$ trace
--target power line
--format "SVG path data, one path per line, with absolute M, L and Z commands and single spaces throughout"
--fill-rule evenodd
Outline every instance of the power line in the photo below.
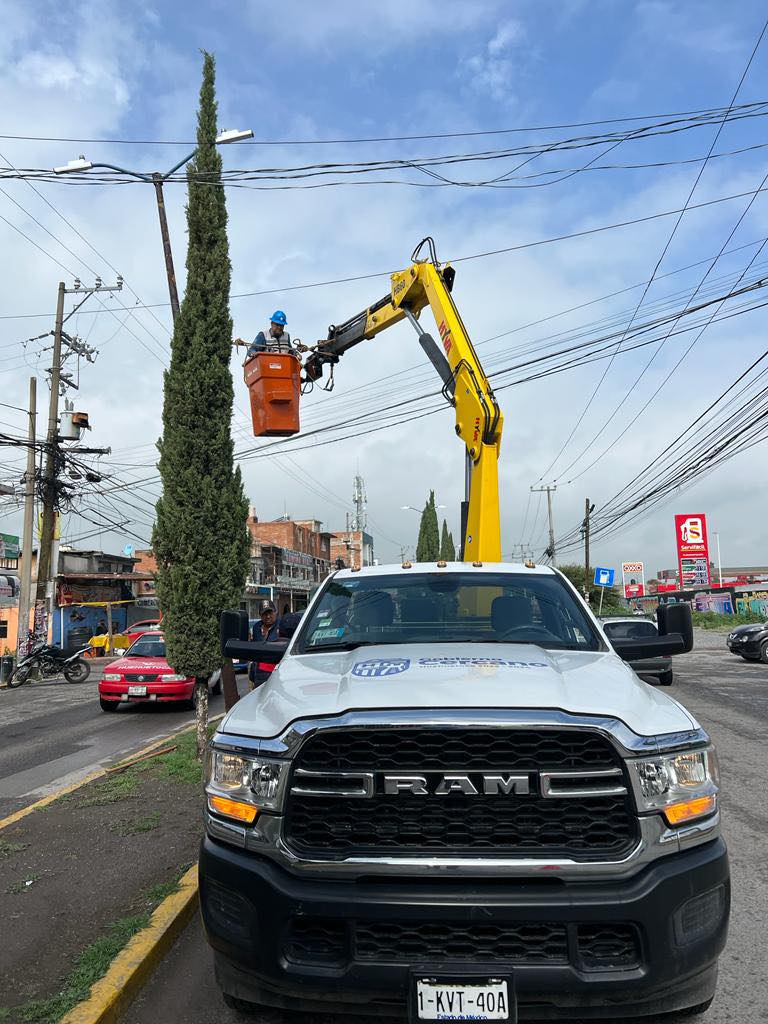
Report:
M 588 121 L 533 126 L 496 129 L 481 129 L 467 131 L 413 135 L 316 139 L 287 139 L 279 140 L 258 139 L 241 141 L 238 145 L 267 146 L 309 146 L 391 142 L 501 135 L 537 131 L 550 131 L 635 121 L 712 114 L 716 113 L 724 108 L 701 108 L 692 110 L 644 115 L 632 115 Z M 123 145 L 176 146 L 189 146 L 197 144 L 192 140 L 129 139 L 54 137 L 8 134 L 0 134 L 0 138 L 18 141 L 36 141 Z M 750 104 L 744 104 L 744 108 L 762 106 L 767 101 L 756 101 Z
M 467 255 L 454 257 L 445 262 L 454 263 L 467 262 L 529 249 L 558 242 L 571 240 L 668 217 L 680 213 L 681 209 L 674 209 L 631 219 L 560 235 Z M 250 298 L 312 289 L 381 278 L 390 277 L 394 271 L 387 270 L 318 281 L 232 294 L 229 299 Z M 749 196 L 768 190 L 764 188 L 720 197 L 695 204 L 689 204 L 688 210 L 702 209 Z M 35 313 L 31 314 L 0 315 L 0 320 L 18 319 L 51 318 L 52 313 Z M 169 302 L 136 305 L 135 309 L 150 309 L 168 307 Z M 95 312 L 85 310 L 82 315 L 89 315 Z M 23 234 L 18 228 L 6 221 L 13 228 Z

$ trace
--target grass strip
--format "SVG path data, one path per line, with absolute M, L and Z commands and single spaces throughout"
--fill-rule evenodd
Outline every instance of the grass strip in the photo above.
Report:
M 761 624 L 766 621 L 765 615 L 752 612 L 747 612 L 735 614 L 724 614 L 713 612 L 699 612 L 693 611 L 693 625 L 704 629 L 719 630 L 729 630 L 741 625 Z
M 180 879 L 191 865 L 187 864 L 178 873 L 174 879 L 153 887 L 144 894 L 148 908 L 138 914 L 124 917 L 112 923 L 107 930 L 106 934 L 89 945 L 76 957 L 73 968 L 66 977 L 60 991 L 55 995 L 46 999 L 34 1000 L 13 1008 L 0 1007 L 0 1022 L 11 1018 L 28 1024 L 57 1024 L 74 1006 L 88 998 L 93 985 L 105 975 L 112 962 L 134 935 L 149 925 L 152 913 L 163 900 L 178 890 Z

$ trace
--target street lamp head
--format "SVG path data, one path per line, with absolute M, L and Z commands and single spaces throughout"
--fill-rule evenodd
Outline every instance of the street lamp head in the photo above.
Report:
M 215 140 L 217 144 L 226 144 L 252 138 L 254 134 L 252 129 L 242 130 L 229 129 L 221 131 Z
M 70 160 L 66 165 L 53 168 L 55 174 L 64 174 L 76 172 L 89 171 L 94 165 L 82 155 L 74 160 Z

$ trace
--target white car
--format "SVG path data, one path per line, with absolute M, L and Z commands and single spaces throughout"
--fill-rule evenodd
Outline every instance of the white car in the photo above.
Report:
M 556 569 L 505 564 L 408 564 L 339 571 L 322 585 L 283 654 L 272 645 L 249 645 L 235 612 L 222 617 L 226 654 L 280 662 L 267 682 L 233 706 L 213 737 L 207 772 L 206 831 L 200 858 L 201 907 L 220 985 L 229 1006 L 256 1004 L 335 1012 L 409 1014 L 411 1020 L 514 1020 L 515 1004 L 520 1017 L 626 1017 L 706 1006 L 714 993 L 718 957 L 725 943 L 729 906 L 729 867 L 719 822 L 716 758 L 708 735 L 679 703 L 640 680 L 624 661 L 687 651 L 693 642 L 689 611 L 681 606 L 661 623 L 662 636 L 611 643 L 573 586 Z

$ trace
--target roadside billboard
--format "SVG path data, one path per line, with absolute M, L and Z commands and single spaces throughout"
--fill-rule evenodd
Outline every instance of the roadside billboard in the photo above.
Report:
M 675 514 L 675 526 L 680 588 L 685 589 L 701 586 L 711 586 L 711 580 L 706 520 L 705 514 Z
M 644 583 L 644 564 L 638 561 L 622 563 L 622 577 L 624 594 L 625 598 L 632 598 L 644 596 L 645 592 Z

